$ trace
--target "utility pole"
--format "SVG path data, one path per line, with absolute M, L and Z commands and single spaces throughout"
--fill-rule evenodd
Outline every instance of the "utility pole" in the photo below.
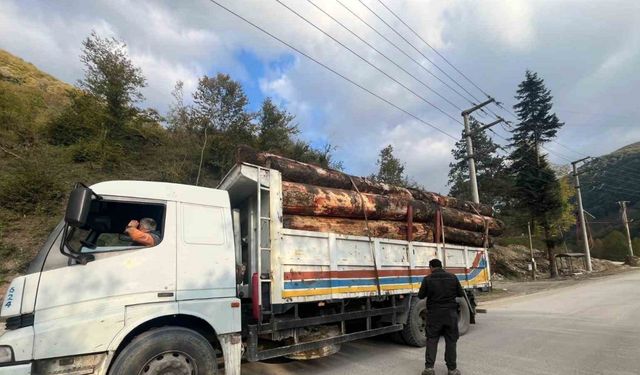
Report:
M 629 223 L 627 215 L 627 208 L 626 204 L 630 202 L 627 201 L 619 201 L 618 203 L 621 207 L 623 224 L 625 225 L 627 237 L 628 241 L 629 253 L 630 256 L 634 256 L 634 255 L 631 238 L 629 227 Z
M 592 272 L 592 265 L 588 237 L 586 223 L 585 221 L 583 205 L 579 180 L 579 175 L 577 171 L 577 164 L 586 160 L 591 157 L 585 157 L 585 158 L 572 162 L 573 175 L 575 179 L 575 184 L 577 193 L 577 197 L 579 208 L 579 218 L 581 226 L 583 239 L 584 243 L 584 253 L 586 258 L 587 268 L 587 272 Z
M 495 101 L 495 98 L 489 98 L 488 100 L 462 112 L 461 114 L 464 120 L 464 133 L 466 138 L 467 148 L 467 154 L 469 169 L 471 192 L 473 202 L 479 203 L 479 197 L 475 164 L 473 152 L 472 133 L 470 130 L 469 122 L 468 118 L 471 113 Z M 492 123 L 483 127 L 483 130 L 505 120 L 500 119 Z

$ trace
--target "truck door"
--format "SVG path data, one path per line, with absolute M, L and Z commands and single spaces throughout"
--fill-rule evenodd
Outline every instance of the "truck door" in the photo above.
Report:
M 72 234 L 70 245 L 84 253 L 91 253 L 96 259 L 85 265 L 74 264 L 58 252 L 60 237 L 46 258 L 37 293 L 34 327 L 35 332 L 34 359 L 42 358 L 105 351 L 113 338 L 124 326 L 125 306 L 146 303 L 162 302 L 175 300 L 176 272 L 176 202 L 130 200 L 106 197 L 92 206 L 86 228 L 79 228 Z M 122 233 L 130 219 L 139 220 L 144 217 L 152 218 L 156 223 L 159 242 L 150 247 L 139 246 Z
M 231 211 L 229 207 L 220 207 L 187 203 L 179 203 L 180 228 L 178 234 L 177 275 L 177 294 L 178 300 L 188 300 L 227 297 L 235 297 L 236 293 L 235 286 L 236 277 L 235 272 L 235 256 L 232 229 Z

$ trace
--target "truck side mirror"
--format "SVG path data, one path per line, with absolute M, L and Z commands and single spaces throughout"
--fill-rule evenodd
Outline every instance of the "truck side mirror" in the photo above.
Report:
M 69 226 L 76 227 L 82 227 L 86 224 L 91 202 L 92 196 L 94 193 L 87 187 L 79 184 L 71 191 L 64 219 Z

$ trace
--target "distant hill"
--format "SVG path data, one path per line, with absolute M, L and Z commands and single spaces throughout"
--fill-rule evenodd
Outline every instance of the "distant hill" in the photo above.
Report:
M 635 142 L 606 155 L 593 159 L 580 169 L 580 180 L 583 194 L 584 208 L 595 217 L 593 227 L 594 236 L 598 237 L 613 229 L 621 230 L 620 217 L 618 201 L 629 201 L 629 215 L 631 219 L 635 218 L 636 222 L 631 224 L 632 236 L 640 236 L 640 142 Z

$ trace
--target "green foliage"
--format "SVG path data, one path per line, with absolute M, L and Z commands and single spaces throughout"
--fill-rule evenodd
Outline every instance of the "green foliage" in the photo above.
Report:
M 505 158 L 498 154 L 499 146 L 491 140 L 486 131 L 479 128 L 483 125 L 471 117 L 470 126 L 476 166 L 476 171 L 480 201 L 493 207 L 498 211 L 503 211 L 510 203 L 510 196 L 512 188 L 512 180 L 505 165 Z M 451 187 L 449 195 L 466 200 L 472 200 L 469 184 L 469 167 L 467 157 L 466 141 L 465 134 L 463 129 L 461 139 L 457 141 L 452 152 L 455 161 L 449 164 L 450 169 L 448 183 Z
M 386 145 L 380 152 L 376 163 L 378 167 L 378 172 L 374 175 L 370 176 L 375 180 L 394 185 L 401 186 L 408 186 L 408 180 L 404 172 L 405 166 L 400 160 L 393 155 L 393 149 L 392 145 Z
M 639 256 L 640 256 L 640 238 L 638 237 L 637 237 L 632 240 L 632 246 L 634 254 L 634 255 Z
M 143 99 L 140 89 L 147 84 L 140 68 L 133 65 L 127 54 L 126 44 L 114 38 L 102 38 L 93 31 L 83 42 L 83 53 L 80 58 L 85 66 L 85 78 L 79 81 L 80 86 L 96 97 L 102 99 L 106 105 L 107 111 L 106 123 L 110 131 L 122 128 L 130 117 L 133 104 Z
M 96 96 L 80 91 L 68 91 L 70 103 L 61 113 L 50 122 L 46 130 L 48 139 L 51 144 L 66 146 L 78 143 L 96 137 L 105 120 L 106 115 L 104 106 Z
M 284 110 L 282 110 L 275 105 L 270 98 L 266 98 L 263 103 L 261 108 L 257 115 L 258 121 L 258 137 L 257 141 L 260 148 L 262 150 L 283 154 L 288 152 L 292 145 L 292 137 L 299 133 L 298 125 L 292 124 L 294 116 Z
M 615 230 L 607 234 L 604 238 L 595 240 L 593 247 L 593 254 L 595 257 L 618 261 L 623 261 L 629 253 L 627 240 L 624 234 L 619 231 Z
M 0 182 L 0 200 L 4 208 L 10 209 L 22 214 L 45 214 L 54 212 L 64 195 L 64 189 L 62 184 L 52 172 L 45 166 L 41 164 L 32 162 L 22 163 L 12 171 L 12 178 L 3 178 Z
M 552 140 L 556 135 L 559 128 L 563 125 L 552 111 L 552 97 L 549 90 L 544 86 L 544 81 L 533 72 L 527 70 L 525 79 L 519 86 L 516 97 L 518 101 L 514 106 L 520 122 L 513 131 L 512 142 L 513 151 L 510 156 L 511 162 L 511 170 L 514 175 L 514 184 L 519 206 L 528 213 L 534 226 L 540 225 L 544 234 L 549 260 L 551 264 L 551 276 L 555 276 L 555 271 L 553 265 L 555 261 L 553 254 L 555 246 L 559 239 L 554 237 L 554 225 L 562 220 L 564 204 L 561 187 L 554 171 L 548 162 L 545 156 L 540 154 L 540 148 L 544 142 Z
M 199 81 L 198 86 L 194 94 L 195 112 L 200 122 L 201 131 L 205 126 L 208 130 L 225 132 L 229 130 L 238 134 L 240 133 L 253 134 L 253 129 L 250 123 L 252 115 L 247 112 L 245 108 L 248 103 L 248 99 L 241 85 L 226 74 L 218 73 L 215 77 L 203 76 Z

